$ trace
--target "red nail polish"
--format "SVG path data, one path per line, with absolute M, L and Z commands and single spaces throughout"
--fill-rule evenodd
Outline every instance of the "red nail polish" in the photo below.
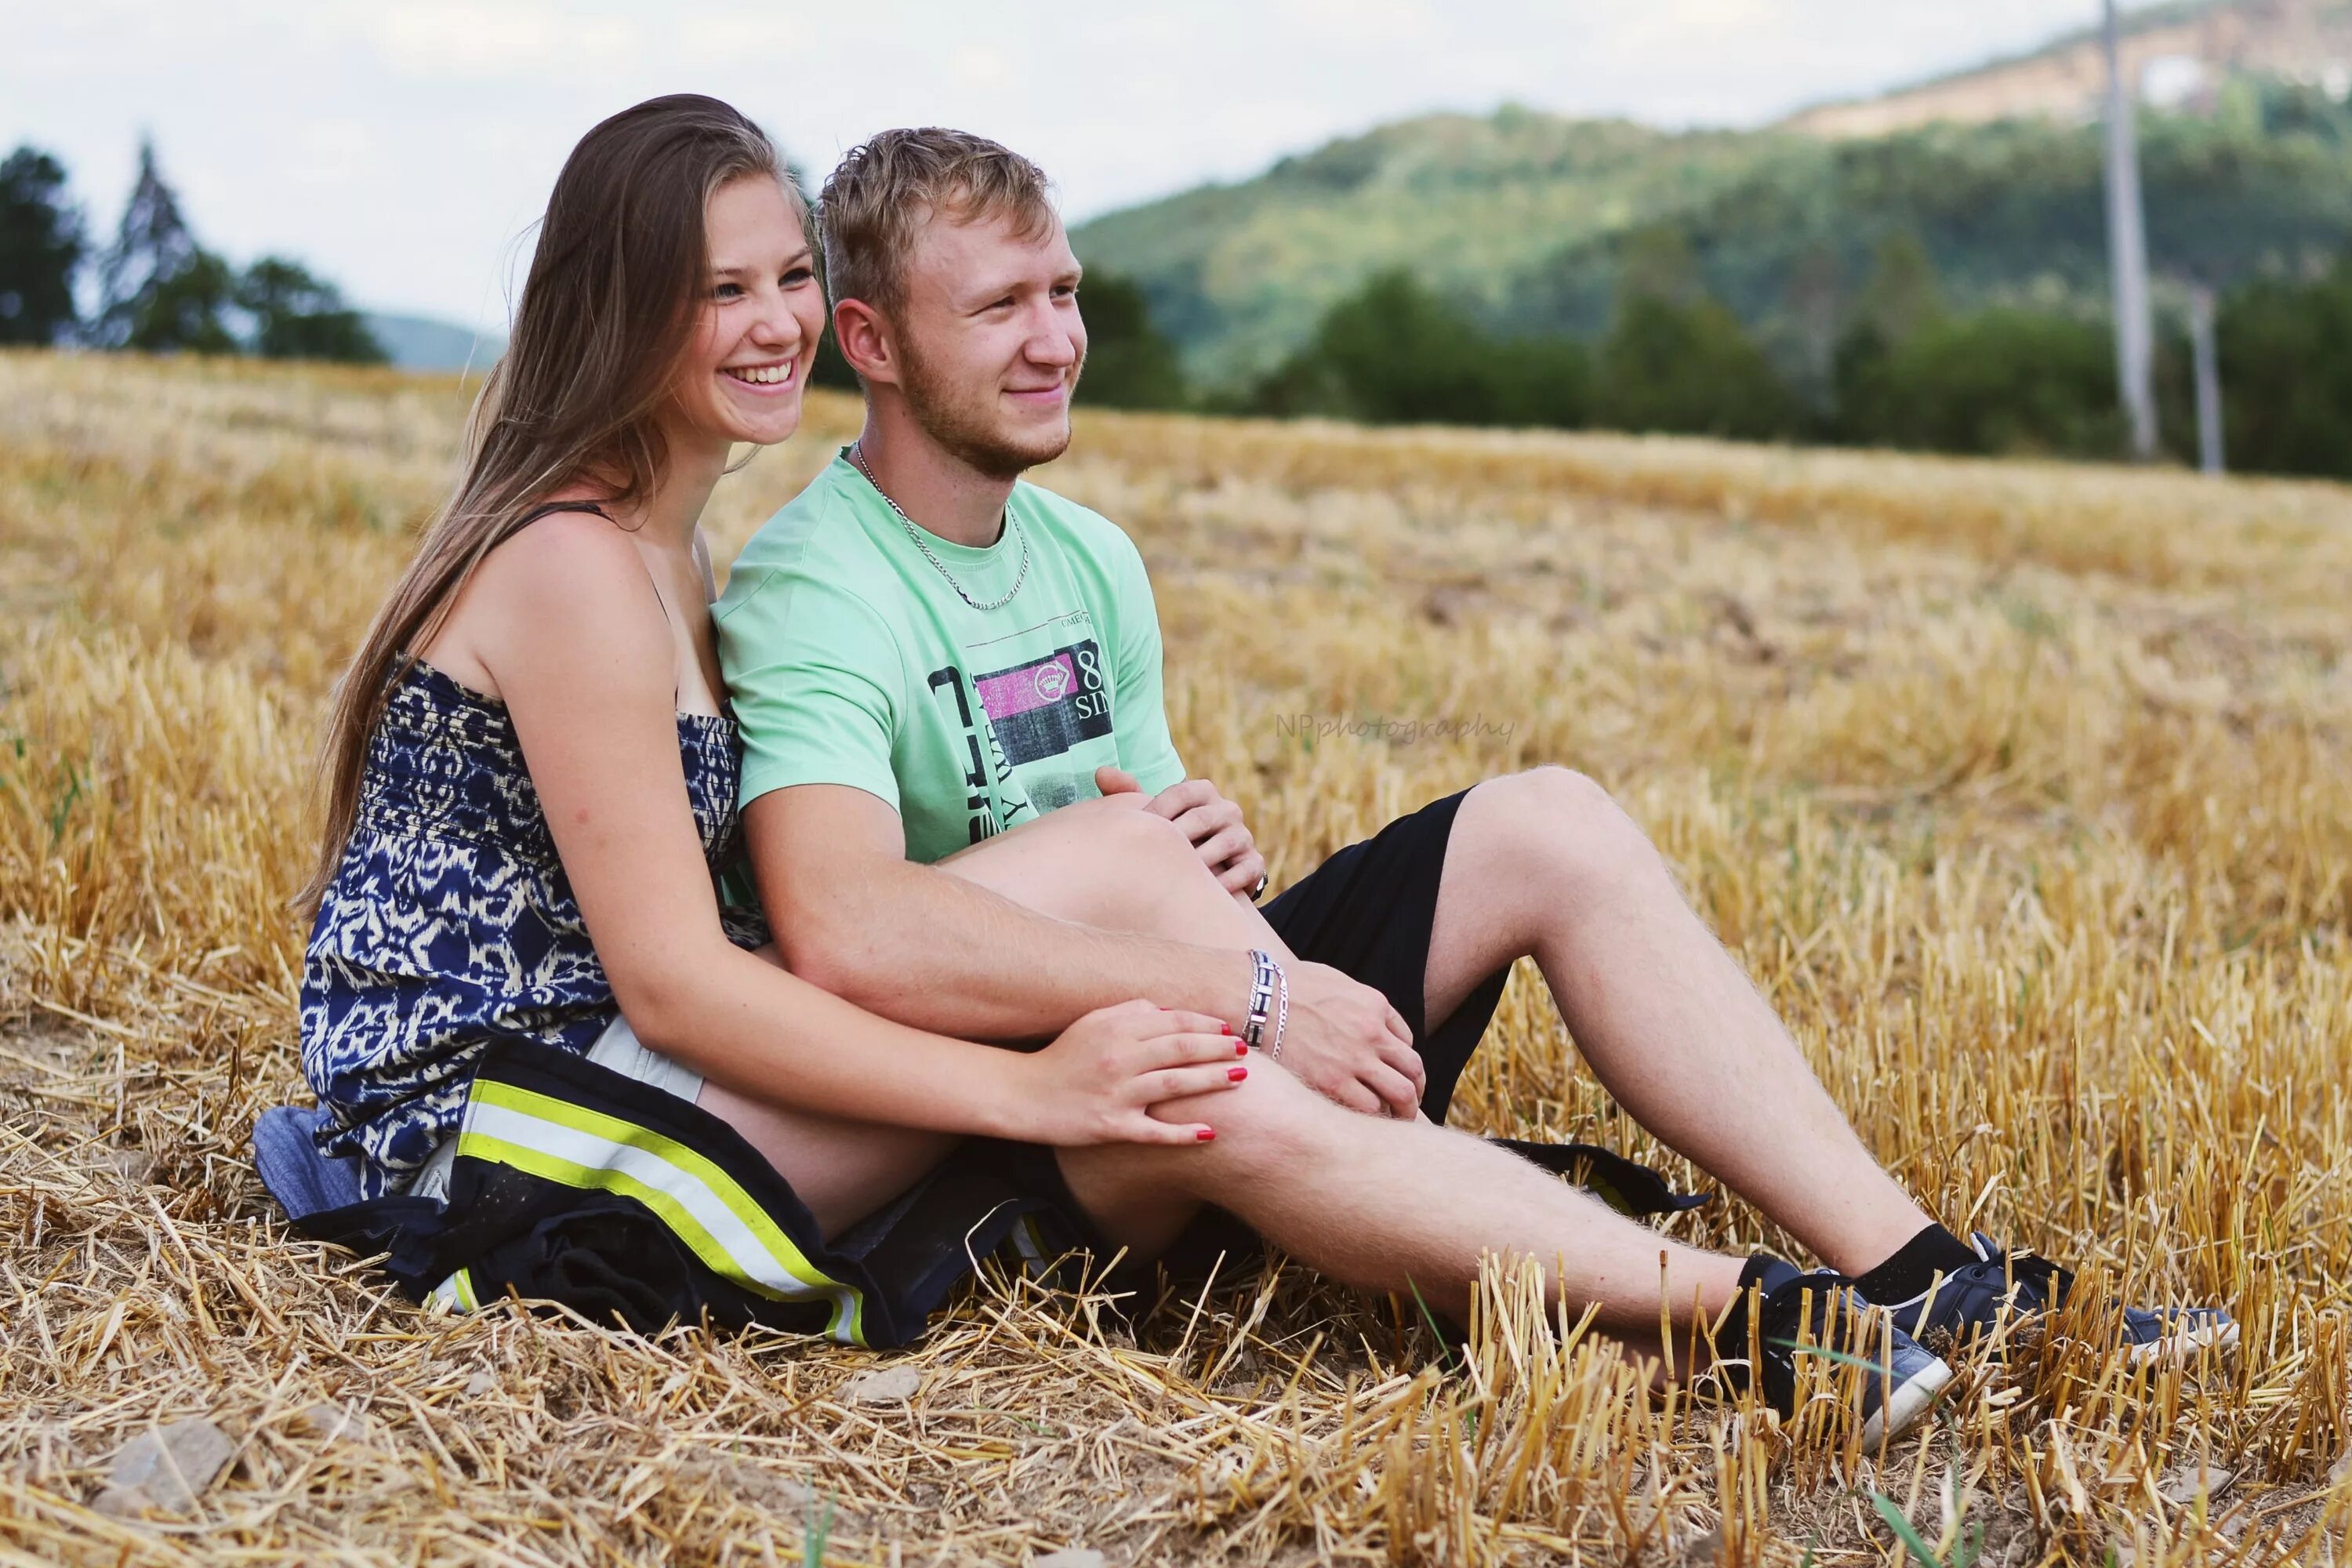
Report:
M 1208 1128 L 1202 1128 L 1197 1131 L 1197 1141 L 1203 1142 L 1213 1141 L 1215 1135 L 1213 1129 Z
M 1235 1046 L 1236 1056 L 1246 1056 L 1249 1048 L 1246 1043 L 1236 1039 Z
M 1229 1079 L 1234 1082 L 1239 1082 L 1244 1080 L 1247 1078 L 1249 1069 L 1244 1066 L 1235 1066 L 1229 1068 Z
M 1221 1022 L 1220 1026 L 1222 1033 L 1230 1037 L 1233 1033 L 1231 1026 L 1227 1024 Z

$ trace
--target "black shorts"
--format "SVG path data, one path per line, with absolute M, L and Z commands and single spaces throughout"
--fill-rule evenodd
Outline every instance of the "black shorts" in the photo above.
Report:
M 1265 920 L 1298 959 L 1331 966 L 1381 992 L 1407 1024 L 1423 1061 L 1426 1082 L 1421 1108 L 1433 1121 L 1444 1121 L 1455 1086 L 1492 1017 L 1507 978 L 1508 965 L 1480 980 L 1456 1008 L 1432 1028 L 1425 1014 L 1425 979 L 1437 899 L 1452 831 L 1465 789 L 1394 820 L 1371 837 L 1343 847 L 1265 907 Z

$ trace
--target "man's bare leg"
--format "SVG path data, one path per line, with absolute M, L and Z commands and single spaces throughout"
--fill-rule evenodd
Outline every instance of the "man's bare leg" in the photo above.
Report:
M 1144 1258 L 1164 1251 L 1205 1202 L 1227 1209 L 1299 1260 L 1342 1281 L 1370 1289 L 1418 1289 L 1433 1303 L 1465 1304 L 1483 1253 L 1537 1259 L 1553 1288 L 1575 1304 L 1598 1303 L 1603 1324 L 1640 1343 L 1655 1338 L 1663 1287 L 1680 1324 L 1696 1300 L 1711 1315 L 1731 1300 L 1744 1260 L 1693 1250 L 1627 1218 L 1526 1161 L 1462 1132 L 1358 1114 L 1324 1100 L 1275 1064 L 1254 1059 L 1252 1079 L 1189 1110 L 1185 1101 L 1155 1110 L 1168 1118 L 1193 1115 L 1219 1129 L 1214 1143 L 1155 1160 L 1155 1150 L 1123 1145 L 1065 1150 L 1058 1156 L 1074 1194 L 1108 1237 Z M 1278 946 L 1259 912 L 1225 894 L 1169 825 L 1115 798 L 1069 807 L 940 865 L 1047 913 L 1210 944 Z
M 1859 1273 L 1885 1259 L 1931 1221 L 1864 1148 L 1754 986 L 1686 904 L 1653 845 L 1596 784 L 1563 769 L 1540 769 L 1475 786 L 1465 799 L 1452 828 L 1425 979 L 1425 1016 L 1433 1029 L 1480 981 L 1524 954 L 1535 956 L 1595 1076 L 1634 1120 L 1741 1194 L 1833 1267 Z M 1279 946 L 1260 913 L 1228 898 L 1154 817 L 1135 822 L 1134 795 L 1075 805 L 943 864 L 1031 907 L 1093 924 L 1146 931 L 1206 944 Z
M 1559 770 L 1539 770 L 1473 789 L 1457 816 L 1440 894 L 1427 981 L 1427 1017 L 1441 1022 L 1477 981 L 1524 953 L 1535 953 L 1597 1076 L 1637 1121 L 1746 1196 L 1834 1266 L 1858 1271 L 1881 1260 L 1930 1222 L 1864 1149 L 1759 996 L 1682 900 L 1654 847 L 1594 784 Z M 1210 944 L 1282 947 L 1259 912 L 1226 896 L 1167 824 L 1137 809 L 1130 796 L 1071 806 L 940 864 L 1034 909 L 1091 925 L 1145 931 Z M 936 1135 L 850 1124 L 742 1100 L 713 1087 L 704 1094 L 800 1187 L 805 1180 L 844 1225 L 909 1184 L 952 1145 Z M 1629 1226 L 1655 1259 L 1655 1233 Z M 1184 1203 L 1167 1220 L 1171 1236 L 1192 1209 Z
M 1663 1297 L 1677 1326 L 1689 1323 L 1694 1303 L 1711 1319 L 1736 1296 L 1744 1259 L 1695 1250 L 1633 1222 L 1540 1168 L 1481 1139 L 1423 1121 L 1391 1121 L 1348 1110 L 1315 1093 L 1274 1063 L 1261 1063 L 1238 1089 L 1154 1109 L 1156 1114 L 1207 1121 L 1219 1129 L 1214 1142 L 1185 1150 L 1114 1144 L 1058 1152 L 1071 1193 L 1109 1239 L 1146 1258 L 1165 1250 L 1203 1203 L 1224 1208 L 1298 1260 L 1344 1283 L 1370 1290 L 1417 1291 L 1440 1310 L 1465 1311 L 1483 1255 L 1538 1263 L 1550 1293 L 1578 1308 L 1595 1304 L 1602 1328 L 1630 1336 L 1656 1335 Z
M 1482 980 L 1522 955 L 1534 955 L 1584 1058 L 1612 1098 L 1639 1123 L 1740 1194 L 1834 1268 L 1857 1275 L 1885 1260 L 1932 1221 L 1866 1151 L 1759 992 L 1689 907 L 1653 844 L 1597 784 L 1564 769 L 1542 768 L 1476 785 L 1458 808 L 1441 882 L 1425 983 L 1426 1015 L 1433 1028 Z

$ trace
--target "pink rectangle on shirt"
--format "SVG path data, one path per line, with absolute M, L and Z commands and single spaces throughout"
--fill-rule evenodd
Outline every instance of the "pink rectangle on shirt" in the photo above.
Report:
M 1001 721 L 1028 710 L 1059 702 L 1078 688 L 1075 664 L 1066 649 L 1033 664 L 1001 672 L 975 682 L 982 706 L 992 720 Z

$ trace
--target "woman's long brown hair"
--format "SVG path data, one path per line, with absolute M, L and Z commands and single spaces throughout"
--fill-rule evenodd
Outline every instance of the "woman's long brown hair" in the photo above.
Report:
M 559 488 L 584 482 L 622 508 L 652 493 L 667 457 L 658 417 L 692 337 L 709 266 L 707 201 L 725 183 L 751 174 L 775 178 L 797 205 L 798 195 L 769 136 L 736 110 L 710 97 L 681 94 L 654 99 L 603 121 L 578 142 L 555 181 L 505 353 L 488 374 L 467 422 L 466 464 L 452 494 L 425 529 L 417 552 L 375 616 L 337 690 L 318 773 L 326 808 L 320 858 L 297 903 L 311 911 L 337 873 L 357 816 L 362 772 L 390 688 L 439 630 L 462 588 L 485 557 L 515 531 L 532 506 Z

